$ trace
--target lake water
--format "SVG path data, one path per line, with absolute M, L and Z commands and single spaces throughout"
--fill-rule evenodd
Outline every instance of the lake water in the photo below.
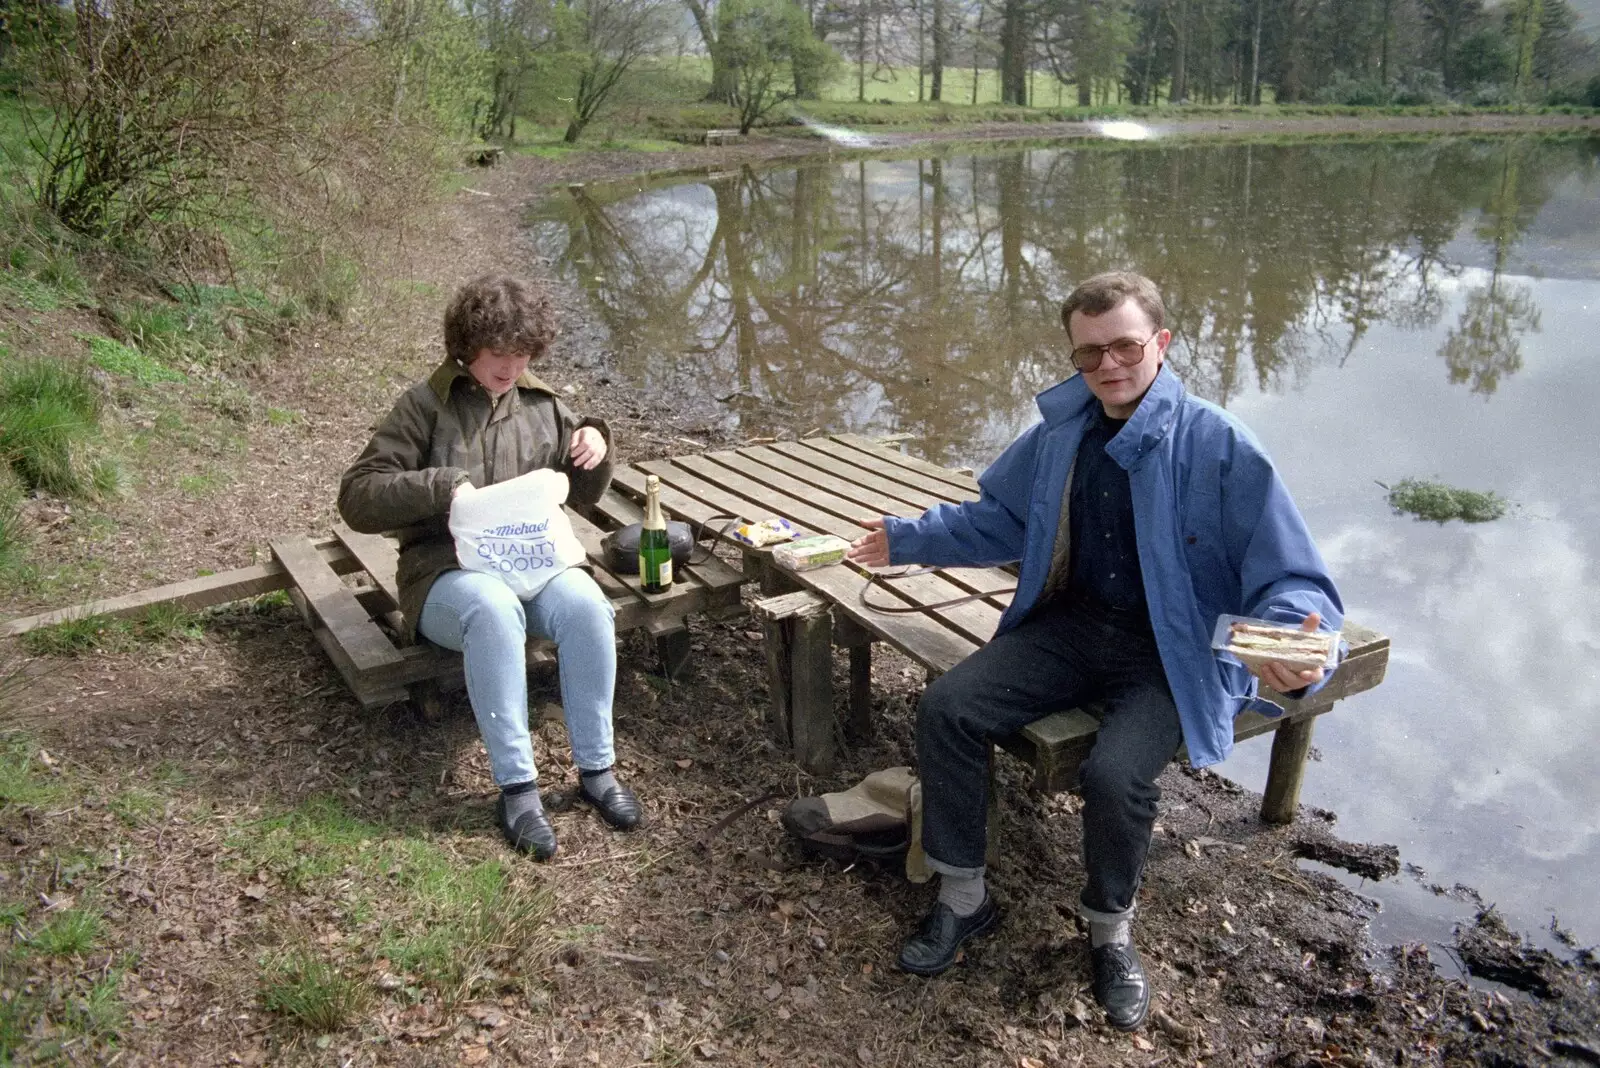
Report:
M 770 411 L 807 430 L 909 433 L 908 449 L 942 464 L 983 466 L 1038 416 L 1031 397 L 1069 372 L 1056 307 L 1076 280 L 1113 266 L 1140 269 L 1161 283 L 1176 338 L 1168 359 L 1187 387 L 1245 418 L 1273 454 L 1333 569 L 1351 617 L 1393 638 L 1388 680 L 1320 721 L 1302 802 L 1334 810 L 1346 838 L 1397 843 L 1409 872 L 1365 891 L 1386 903 L 1379 938 L 1437 938 L 1471 907 L 1424 887 L 1467 884 L 1526 932 L 1547 929 L 1553 915 L 1584 944 L 1600 943 L 1600 779 L 1593 767 L 1600 736 L 1600 438 L 1595 432 L 1600 376 L 1600 139 L 1520 139 L 1259 145 L 1100 144 L 815 164 L 653 184 L 572 189 L 532 221 L 539 248 L 562 274 L 584 288 L 612 334 L 621 369 L 650 389 L 690 397 L 705 419 L 758 436 Z M 1484 525 L 1441 525 L 1393 514 L 1382 486 L 1409 476 L 1497 492 L 1514 503 L 1507 517 Z M 1220 770 L 1257 790 L 1264 784 L 1268 744 L 1246 743 Z

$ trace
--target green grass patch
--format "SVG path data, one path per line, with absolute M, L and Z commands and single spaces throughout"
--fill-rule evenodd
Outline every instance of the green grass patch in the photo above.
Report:
M 201 498 L 211 495 L 226 485 L 228 478 L 219 472 L 207 472 L 199 474 L 179 476 L 178 488 L 185 495 L 192 498 Z
M 98 335 L 77 335 L 89 344 L 90 362 L 109 373 L 133 379 L 141 385 L 149 386 L 164 382 L 182 382 L 187 380 L 187 376 L 168 367 L 137 349 L 121 344 L 113 339 Z
M 99 393 L 82 365 L 39 358 L 6 361 L 0 372 L 0 454 L 24 486 L 66 496 L 89 496 L 119 482 L 115 465 L 94 452 L 100 436 L 99 418 L 101 406 Z
M 1506 513 L 1509 504 L 1494 491 L 1476 491 L 1452 487 L 1440 482 L 1407 478 L 1389 488 L 1388 503 L 1399 513 L 1442 524 L 1454 519 L 1469 523 L 1482 523 L 1502 518 Z
M 27 558 L 29 539 L 22 513 L 24 498 L 22 488 L 16 476 L 8 465 L 0 465 L 0 576 L 13 577 L 22 569 Z
M 19 733 L 11 733 L 0 737 L 0 807 L 15 805 L 35 807 L 43 807 L 60 799 L 64 791 L 58 780 L 48 772 L 38 758 L 39 747 L 28 737 Z
M 180 640 L 197 640 L 204 635 L 204 615 L 170 603 L 150 605 L 142 615 L 128 618 L 99 615 L 82 616 L 25 632 L 21 637 L 23 647 L 31 654 L 37 656 L 72 657 L 97 652 L 122 652 L 140 645 L 169 643 Z
M 87 908 L 79 907 L 64 910 L 53 915 L 26 939 L 28 949 L 53 957 L 67 957 L 80 956 L 91 951 L 100 943 L 106 932 L 105 923 L 99 913 Z
M 269 406 L 266 411 L 266 421 L 273 426 L 285 426 L 292 425 L 301 421 L 300 414 L 292 410 L 273 406 Z
M 108 800 L 107 808 L 125 824 L 135 827 L 149 825 L 157 821 L 164 815 L 166 808 L 166 798 L 157 792 L 137 786 L 132 786 L 120 792 Z
M 269 958 L 262 963 L 259 982 L 261 1002 L 266 1010 L 279 1014 L 301 1027 L 317 1034 L 337 1030 L 353 1019 L 365 1005 L 370 992 L 364 984 L 345 975 L 338 966 L 307 949 L 297 948 Z

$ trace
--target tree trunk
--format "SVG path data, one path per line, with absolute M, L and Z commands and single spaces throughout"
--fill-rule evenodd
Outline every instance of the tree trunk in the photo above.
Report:
M 1024 0 L 1004 0 L 1002 11 L 1000 72 L 1001 78 L 1001 100 L 1003 104 L 1026 105 L 1027 46 L 1026 17 Z
M 576 143 L 579 139 L 583 131 L 585 124 L 581 121 L 577 119 L 571 119 L 562 140 L 569 144 Z
M 932 0 L 932 60 L 930 68 L 930 88 L 929 99 L 936 102 L 942 100 L 942 81 L 947 49 L 946 26 L 946 17 L 944 9 L 944 0 Z
M 868 10 L 867 0 L 860 0 L 858 7 L 857 48 L 858 102 L 865 103 L 865 87 L 866 41 Z
M 1173 103 L 1184 103 L 1188 96 L 1187 73 L 1187 55 L 1189 39 L 1189 0 L 1178 0 L 1173 18 L 1173 27 L 1174 35 L 1171 86 L 1169 97 Z

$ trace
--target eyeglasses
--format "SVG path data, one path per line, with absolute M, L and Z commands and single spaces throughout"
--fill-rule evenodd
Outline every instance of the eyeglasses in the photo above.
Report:
M 1076 347 L 1071 354 L 1071 362 L 1078 371 L 1088 373 L 1096 371 L 1100 366 L 1105 355 L 1109 353 L 1120 366 L 1131 367 L 1143 358 L 1146 346 L 1159 335 L 1159 331 L 1142 341 L 1137 341 L 1131 338 L 1121 338 L 1103 345 L 1091 344 Z

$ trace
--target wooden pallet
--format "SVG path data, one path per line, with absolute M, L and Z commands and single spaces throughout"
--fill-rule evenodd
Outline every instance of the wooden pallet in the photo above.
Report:
M 289 596 L 354 695 L 368 709 L 411 698 L 424 705 L 439 688 L 458 687 L 462 680 L 461 656 L 424 641 L 403 643 L 396 572 L 399 559 L 394 543 L 385 537 L 357 533 L 340 524 L 333 533 L 345 555 L 325 557 L 307 537 L 288 537 L 270 543 L 275 563 L 290 576 Z M 717 615 L 742 611 L 738 594 L 744 575 L 715 557 L 682 569 L 672 588 L 662 595 L 642 592 L 636 576 L 616 575 L 604 566 L 601 529 L 585 517 L 569 512 L 575 532 L 586 550 L 593 575 L 614 606 L 617 632 L 643 628 L 653 637 L 665 671 L 674 675 L 688 654 L 688 638 L 684 620 L 691 614 Z M 636 509 L 620 498 L 597 508 L 598 516 L 625 523 Z M 536 637 L 528 642 L 530 663 L 551 659 L 554 644 Z

